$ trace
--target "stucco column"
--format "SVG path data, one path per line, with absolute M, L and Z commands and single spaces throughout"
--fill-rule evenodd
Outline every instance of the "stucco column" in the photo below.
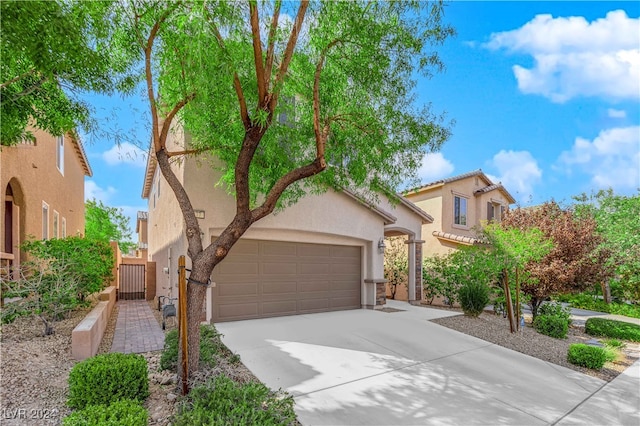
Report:
M 422 248 L 423 240 L 418 240 L 410 239 L 404 242 L 408 245 L 408 298 L 410 303 L 415 304 L 419 304 L 422 299 Z

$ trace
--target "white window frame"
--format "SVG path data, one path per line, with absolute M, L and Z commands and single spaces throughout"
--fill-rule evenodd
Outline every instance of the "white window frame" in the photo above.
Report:
M 53 238 L 59 238 L 59 215 L 58 211 L 54 210 L 53 213 Z
M 64 217 L 62 217 L 61 226 L 61 238 L 66 238 L 67 234 L 66 229 L 66 218 Z
M 49 238 L 49 205 L 45 202 L 43 200 L 42 205 L 42 240 L 48 240 Z
M 454 198 L 453 199 L 453 226 L 455 227 L 468 228 L 468 198 L 459 194 L 453 194 Z M 458 215 L 456 215 L 456 199 L 460 199 L 460 211 Z M 464 223 L 457 218 L 464 218 Z M 464 211 L 462 211 L 463 203 L 464 201 Z
M 64 135 L 56 137 L 56 165 L 61 174 L 64 176 Z

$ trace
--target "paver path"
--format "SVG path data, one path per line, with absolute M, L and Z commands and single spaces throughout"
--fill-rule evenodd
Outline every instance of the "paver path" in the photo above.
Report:
M 164 343 L 164 334 L 147 301 L 143 300 L 125 300 L 116 302 L 119 308 L 115 331 L 111 349 L 111 352 L 132 353 L 140 353 L 159 350 L 163 349 Z

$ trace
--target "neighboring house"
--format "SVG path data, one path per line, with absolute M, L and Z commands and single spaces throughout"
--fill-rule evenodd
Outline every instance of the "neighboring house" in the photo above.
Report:
M 436 181 L 405 192 L 405 196 L 423 210 L 428 211 L 434 218 L 433 222 L 423 225 L 422 234 L 425 241 L 423 257 L 428 257 L 438 254 L 444 254 L 463 245 L 472 245 L 477 243 L 475 229 L 488 221 L 499 221 L 509 205 L 515 203 L 515 199 L 511 195 L 500 183 L 494 184 L 480 169 L 469 173 Z
M 432 220 L 430 216 L 400 196 L 394 204 L 384 199 L 377 205 L 365 203 L 347 191 L 339 192 L 330 190 L 321 195 L 308 195 L 283 211 L 273 214 L 253 224 L 221 264 L 215 268 L 204 309 L 207 320 L 218 322 L 254 318 L 381 306 L 385 303 L 383 265 L 385 235 L 406 235 L 409 255 L 409 282 L 410 301 L 421 301 L 421 227 Z M 186 255 L 187 245 L 182 215 L 174 195 L 161 174 L 153 155 L 149 155 L 142 197 L 148 199 L 148 217 L 149 259 L 157 263 L 157 295 L 177 294 L 177 263 L 179 255 Z M 222 187 L 216 184 L 221 176 L 206 160 L 189 157 L 173 164 L 175 173 L 184 186 L 199 219 L 203 241 L 207 246 L 231 221 L 235 212 L 235 199 Z M 176 131 L 168 148 L 179 150 L 188 145 L 189 136 Z
M 81 142 L 73 132 L 57 138 L 39 130 L 34 130 L 35 141 L 25 141 L 15 146 L 1 146 L 0 151 L 1 228 L 0 266 L 4 269 L 13 266 L 19 266 L 24 257 L 20 250 L 20 245 L 30 237 L 38 239 L 63 238 L 67 236 L 85 234 L 84 176 L 91 176 L 92 172 Z
M 137 248 L 135 251 L 136 257 L 141 258 L 146 260 L 148 257 L 148 228 L 147 224 L 148 218 L 148 213 L 145 211 L 138 211 L 137 214 L 136 227 L 136 231 L 135 231 L 138 236 L 138 241 Z

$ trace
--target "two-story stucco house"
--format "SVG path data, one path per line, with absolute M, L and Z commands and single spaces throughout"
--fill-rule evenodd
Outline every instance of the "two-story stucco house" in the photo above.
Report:
M 475 229 L 487 221 L 500 221 L 504 211 L 516 201 L 502 184 L 494 184 L 480 169 L 468 173 L 432 182 L 409 191 L 404 196 L 424 210 L 429 212 L 434 218 L 433 222 L 425 223 L 422 230 L 422 237 L 425 241 L 423 255 L 427 257 L 439 254 L 444 254 L 463 245 L 471 245 L 477 242 L 475 238 Z
M 231 250 L 227 257 L 214 271 L 205 306 L 208 320 L 215 322 L 367 307 L 374 308 L 383 304 L 385 295 L 383 263 L 385 235 L 406 235 L 409 256 L 409 301 L 420 301 L 422 288 L 420 270 L 422 225 L 433 220 L 429 215 L 402 197 L 393 203 L 386 199 L 375 205 L 363 202 L 350 192 L 329 190 L 321 195 L 308 195 L 283 211 L 268 216 L 254 224 Z M 183 218 L 175 197 L 159 170 L 153 155 L 149 155 L 142 197 L 148 199 L 148 242 L 149 260 L 156 262 L 157 295 L 177 294 L 177 260 L 180 255 L 186 255 L 187 246 Z M 235 198 L 217 184 L 221 174 L 201 159 L 188 157 L 173 163 L 175 173 L 186 189 L 200 222 L 203 242 L 207 245 L 230 223 L 235 213 Z M 189 142 L 189 136 L 177 130 L 171 137 L 169 148 L 183 149 Z
M 56 137 L 39 130 L 34 130 L 35 141 L 26 141 L 14 146 L 1 146 L 0 153 L 1 226 L 0 257 L 2 267 L 18 266 L 24 255 L 20 253 L 20 244 L 30 237 L 38 239 L 63 238 L 67 236 L 84 234 L 85 229 L 84 186 L 84 176 L 91 176 L 92 172 L 81 142 L 76 134 L 72 132 Z

